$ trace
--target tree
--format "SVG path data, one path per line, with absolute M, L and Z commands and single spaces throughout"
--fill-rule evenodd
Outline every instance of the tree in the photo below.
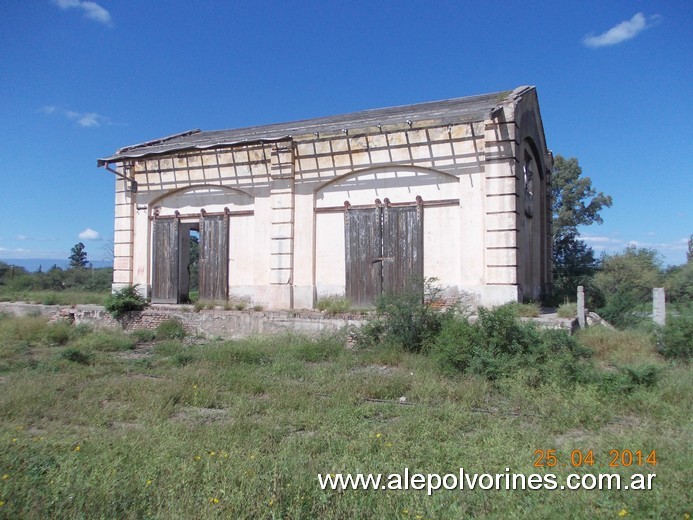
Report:
M 69 258 L 69 268 L 83 268 L 87 266 L 88 262 L 84 244 L 81 241 L 71 248 L 71 254 Z
M 595 190 L 589 177 L 582 177 L 582 170 L 576 158 L 566 159 L 558 154 L 554 161 L 551 190 L 552 199 L 554 280 L 555 295 L 560 298 L 573 295 L 578 285 L 585 285 L 597 266 L 594 252 L 580 237 L 578 226 L 586 226 L 595 223 L 601 224 L 603 221 L 599 213 L 603 208 L 612 206 L 612 197 Z
M 195 235 L 190 235 L 190 258 L 189 263 L 190 291 L 199 291 L 199 236 Z
M 689 238 L 688 242 L 687 257 L 687 263 L 693 263 L 693 236 L 692 234 Z
M 652 298 L 652 288 L 661 287 L 664 280 L 661 260 L 656 250 L 647 248 L 638 248 L 634 246 L 628 246 L 622 253 L 603 256 L 599 272 L 593 277 L 592 286 L 596 306 L 600 307 L 598 311 L 601 316 L 614 325 L 623 327 L 635 324 L 638 320 L 633 311 L 639 306 L 648 305 Z

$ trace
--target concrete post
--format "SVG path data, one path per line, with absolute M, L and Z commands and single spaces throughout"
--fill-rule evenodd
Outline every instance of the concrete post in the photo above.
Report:
M 585 309 L 585 305 L 584 290 L 583 286 L 578 286 L 577 291 L 577 315 L 578 323 L 580 328 L 585 328 L 586 324 Z
M 665 326 L 666 316 L 665 292 L 664 288 L 653 288 L 653 320 L 656 325 Z

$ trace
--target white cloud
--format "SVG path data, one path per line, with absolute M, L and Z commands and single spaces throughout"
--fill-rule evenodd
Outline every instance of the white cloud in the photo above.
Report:
M 589 34 L 583 38 L 583 44 L 588 47 L 593 48 L 615 45 L 633 38 L 650 26 L 660 17 L 658 16 L 653 16 L 648 19 L 643 13 L 639 12 L 634 15 L 630 20 L 624 21 L 618 24 L 602 34 L 596 36 Z
M 95 2 L 83 0 L 53 0 L 55 4 L 64 10 L 74 8 L 82 10 L 86 18 L 96 21 L 105 25 L 110 26 L 112 21 L 110 13 L 104 8 Z
M 26 240 L 29 238 L 25 235 L 20 234 L 15 237 L 16 240 Z
M 95 112 L 80 112 L 64 109 L 54 106 L 45 106 L 41 108 L 41 112 L 48 116 L 58 114 L 72 121 L 75 121 L 78 125 L 86 128 L 99 127 L 103 125 L 112 125 L 110 119 Z
M 94 112 L 80 113 L 71 111 L 67 111 L 66 116 L 70 119 L 75 120 L 80 126 L 85 127 L 96 127 L 101 126 L 101 122 L 107 122 L 107 118 L 98 114 Z
M 624 244 L 623 240 L 611 237 L 603 236 L 599 236 L 583 235 L 579 238 L 589 244 Z
M 87 228 L 78 235 L 79 239 L 84 240 L 98 240 L 102 239 L 100 233 L 90 228 Z

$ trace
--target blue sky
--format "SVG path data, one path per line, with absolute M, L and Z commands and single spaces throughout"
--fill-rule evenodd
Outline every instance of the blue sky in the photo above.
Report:
M 629 243 L 658 249 L 667 264 L 684 263 L 687 237 L 693 232 L 693 159 L 692 132 L 693 70 L 693 5 L 688 1 L 473 2 L 457 1 L 227 1 L 183 2 L 111 0 L 5 0 L 0 7 L 0 258 L 66 258 L 75 242 L 83 241 L 91 259 L 102 260 L 113 232 L 113 176 L 95 162 L 123 146 L 195 128 L 211 130 L 279 122 L 512 89 L 525 84 L 537 86 L 548 146 L 556 154 L 577 158 L 596 189 L 613 196 L 613 207 L 602 212 L 604 224 L 583 229 L 583 236 L 596 251 L 620 251 Z

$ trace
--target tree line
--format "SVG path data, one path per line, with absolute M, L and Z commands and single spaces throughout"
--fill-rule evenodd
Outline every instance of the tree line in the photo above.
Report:
M 684 265 L 664 267 L 661 257 L 655 249 L 629 246 L 619 253 L 596 256 L 592 248 L 580 237 L 578 227 L 603 223 L 600 211 L 612 205 L 612 198 L 594 189 L 590 178 L 582 175 L 582 170 L 575 158 L 566 159 L 557 154 L 552 173 L 552 190 L 554 285 L 548 303 L 559 304 L 565 301 L 575 301 L 577 287 L 581 285 L 586 288 L 588 306 L 608 321 L 619 326 L 629 326 L 638 321 L 639 311 L 651 303 L 653 287 L 665 287 L 669 303 L 686 306 L 693 304 L 693 234 L 688 243 L 687 261 Z
M 92 268 L 87 256 L 86 247 L 80 242 L 72 247 L 69 259 L 69 265 L 68 269 L 63 269 L 55 264 L 45 271 L 40 266 L 38 272 L 30 273 L 22 267 L 11 265 L 0 261 L 0 291 L 4 292 L 41 291 L 56 291 L 73 290 L 93 292 L 103 292 L 110 291 L 113 273 L 113 268 Z

